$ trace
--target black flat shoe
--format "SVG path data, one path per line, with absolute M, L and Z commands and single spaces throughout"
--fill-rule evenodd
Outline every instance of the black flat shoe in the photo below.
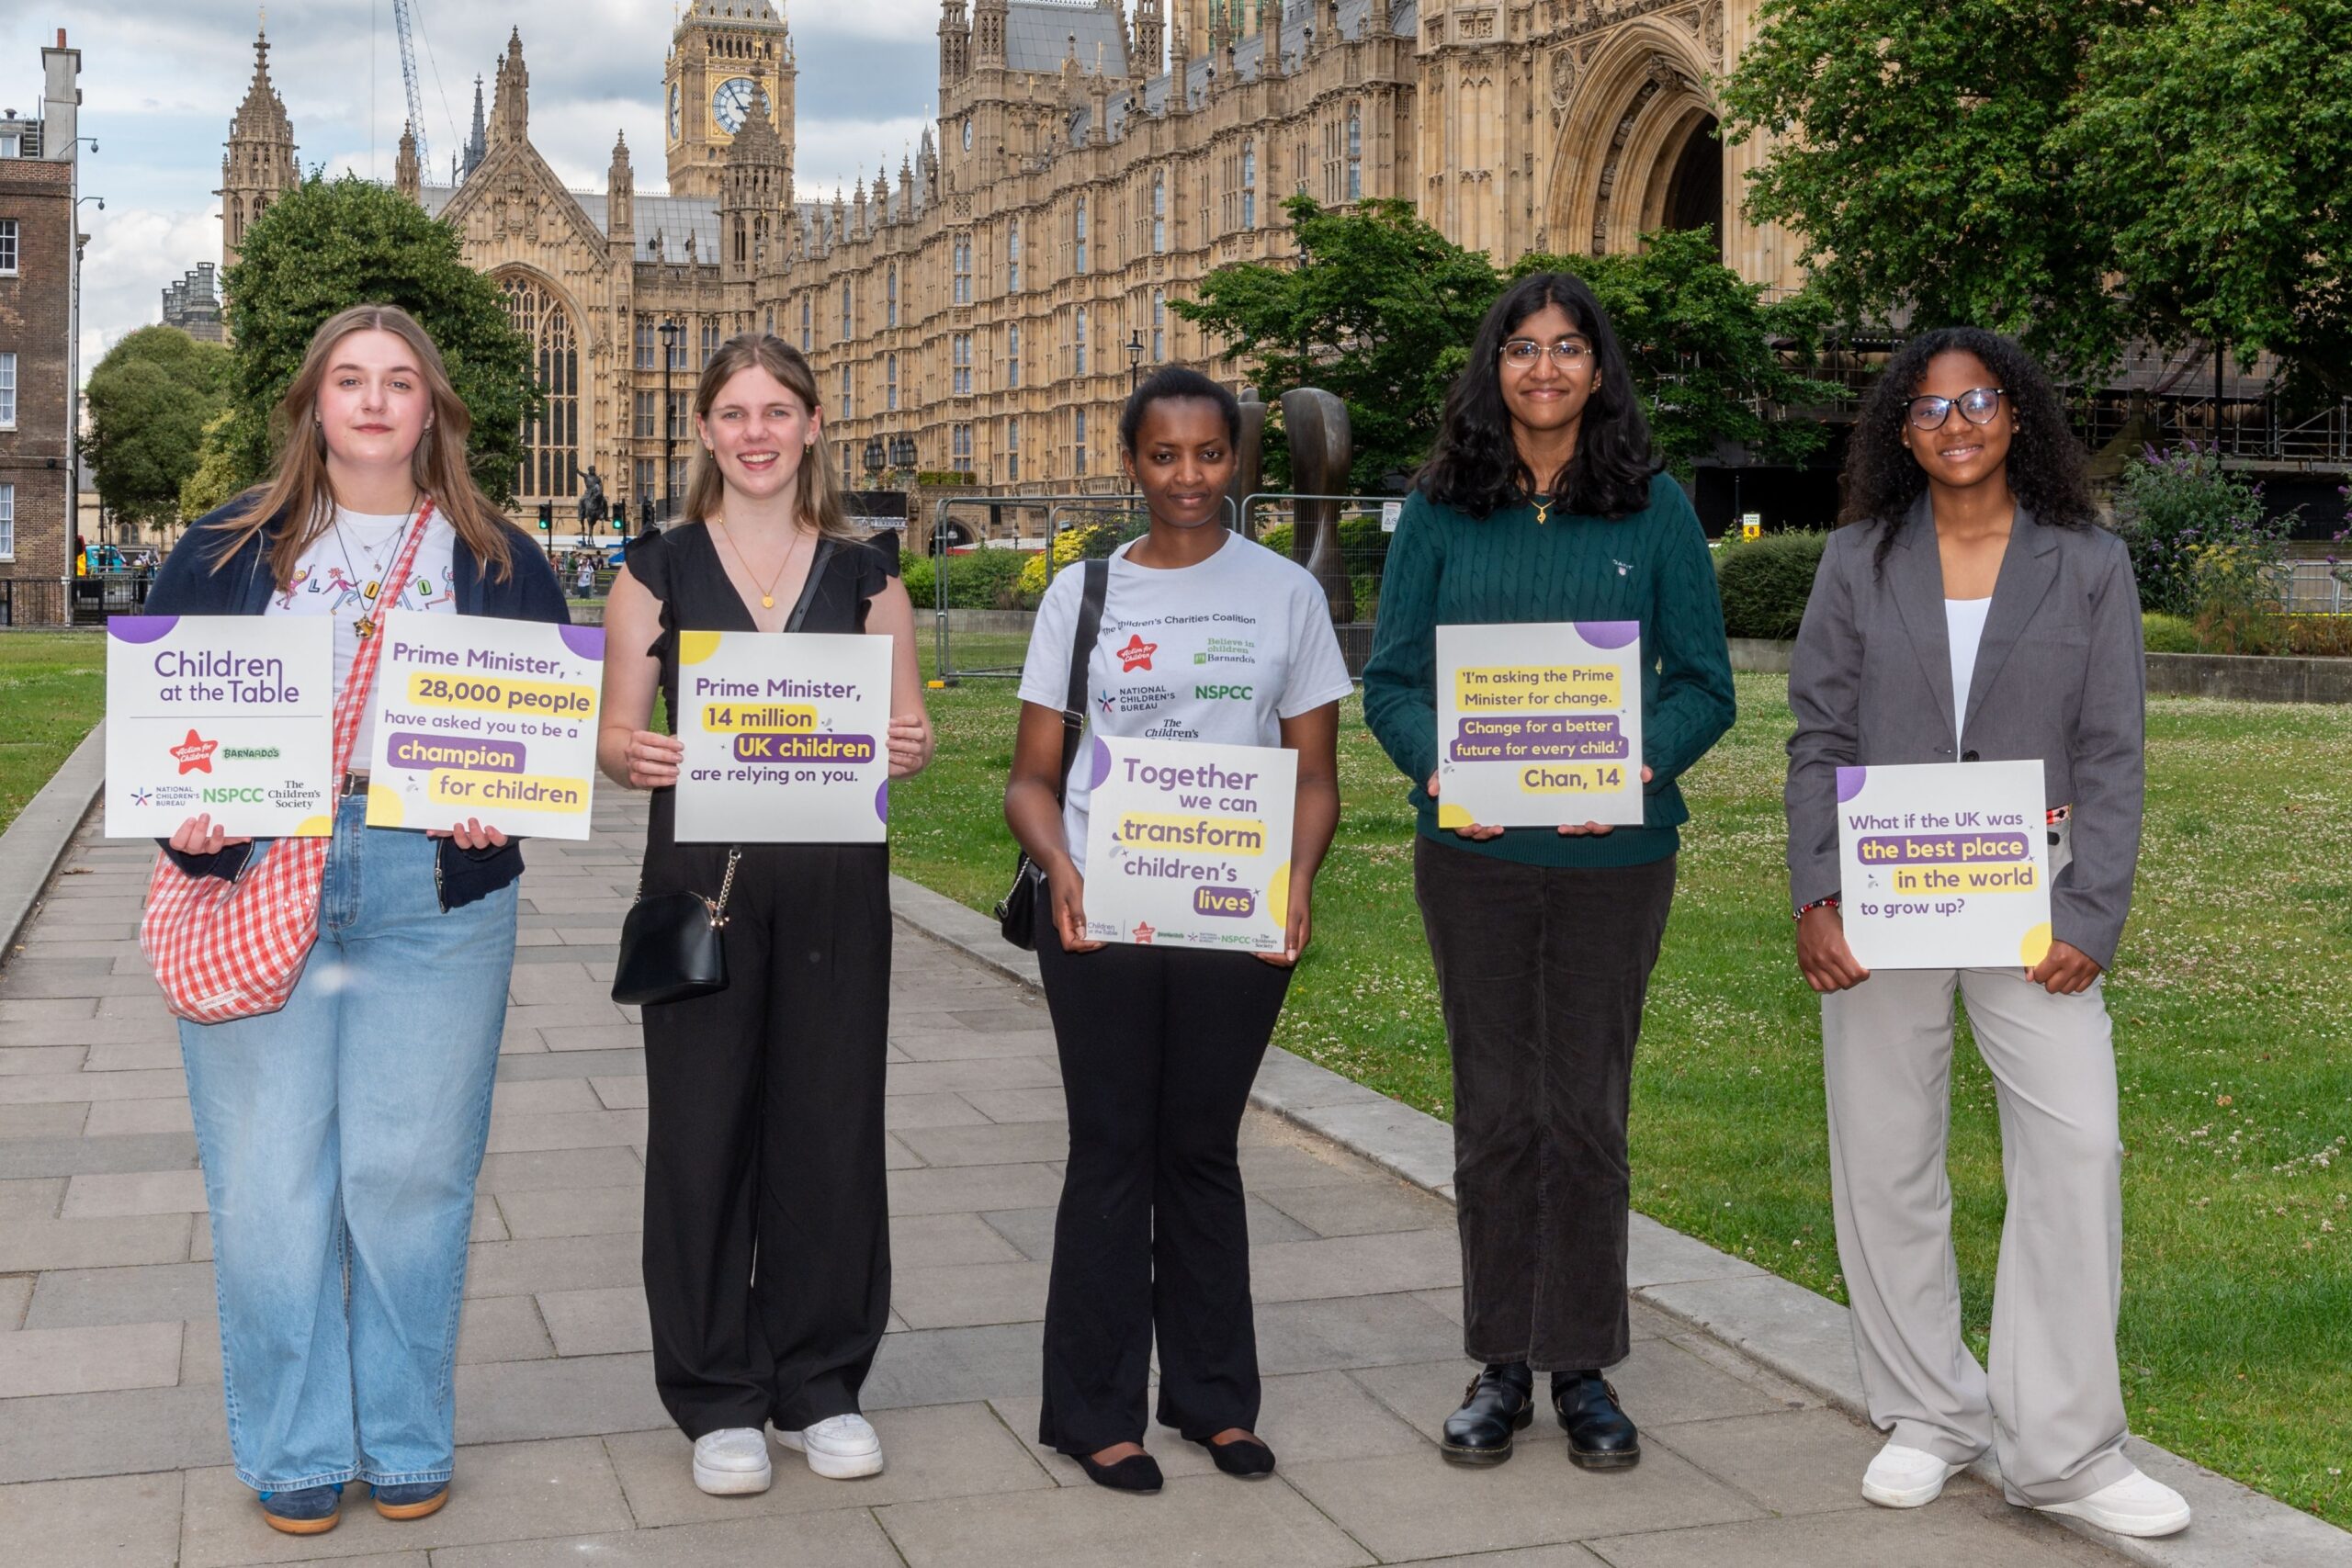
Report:
M 1583 1468 L 1596 1470 L 1628 1468 L 1639 1463 L 1640 1450 L 1636 1426 L 1619 1405 L 1615 1391 L 1598 1371 L 1586 1371 L 1555 1377 L 1553 1399 L 1561 1426 L 1567 1434 L 1570 1461 Z
M 1163 1485 L 1163 1475 L 1156 1461 L 1148 1453 L 1138 1453 L 1106 1465 L 1099 1463 L 1088 1455 L 1071 1455 L 1093 1483 L 1114 1490 L 1146 1495 L 1158 1493 Z
M 1442 1456 L 1450 1462 L 1469 1465 L 1497 1465 L 1511 1457 L 1514 1432 L 1526 1428 L 1532 1421 L 1532 1374 L 1522 1362 L 1486 1367 L 1466 1387 L 1464 1404 L 1444 1424 L 1441 1444 Z
M 1275 1456 L 1262 1440 L 1252 1437 L 1220 1444 L 1209 1439 L 1197 1439 L 1208 1451 L 1216 1468 L 1225 1474 L 1246 1479 L 1261 1479 L 1271 1474 L 1276 1467 Z

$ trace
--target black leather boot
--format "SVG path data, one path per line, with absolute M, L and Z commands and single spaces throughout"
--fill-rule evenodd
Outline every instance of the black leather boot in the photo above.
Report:
M 1464 1403 L 1444 1424 L 1441 1447 L 1443 1457 L 1450 1462 L 1472 1465 L 1497 1465 L 1511 1457 L 1515 1432 L 1529 1427 L 1532 1418 L 1532 1373 L 1523 1361 L 1488 1366 L 1472 1380 L 1465 1391 Z
M 1620 1408 L 1615 1392 L 1597 1370 L 1554 1374 L 1553 1399 L 1561 1425 L 1567 1435 L 1570 1461 L 1582 1468 L 1597 1470 L 1632 1467 L 1639 1462 L 1640 1451 L 1636 1424 Z

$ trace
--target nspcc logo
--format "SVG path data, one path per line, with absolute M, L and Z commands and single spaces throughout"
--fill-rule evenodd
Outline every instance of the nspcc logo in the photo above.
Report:
M 1254 689 L 1252 685 L 1201 684 L 1194 687 L 1195 700 L 1211 701 L 1220 700 L 1252 701 Z

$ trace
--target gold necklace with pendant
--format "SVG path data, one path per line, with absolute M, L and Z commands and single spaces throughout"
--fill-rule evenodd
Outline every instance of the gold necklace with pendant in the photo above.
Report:
M 764 586 L 761 586 L 761 604 L 763 608 L 773 608 L 775 604 L 774 591 L 788 569 L 800 543 L 802 532 L 796 524 L 794 536 L 776 572 Z M 758 581 L 739 547 L 735 547 L 726 528 L 723 517 L 712 519 L 718 525 L 718 534 L 743 569 L 747 579 L 759 587 Z
M 1552 506 L 1557 502 L 1555 497 L 1535 495 L 1531 493 L 1525 497 L 1535 512 L 1535 520 L 1540 526 L 1548 524 L 1548 513 Z

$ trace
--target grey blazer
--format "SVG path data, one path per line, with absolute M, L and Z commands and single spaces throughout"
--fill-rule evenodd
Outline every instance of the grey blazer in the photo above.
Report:
M 1972 679 L 1968 710 L 1956 732 L 1940 563 L 1928 498 L 1922 495 L 1896 536 L 1881 574 L 1871 565 L 1880 525 L 1846 526 L 1830 536 L 1793 651 L 1788 694 L 1796 722 L 1784 795 L 1792 908 L 1839 892 L 1836 775 L 1838 766 L 2041 759 L 2048 807 L 2071 806 L 2071 863 L 2055 871 L 2052 884 L 2052 935 L 2110 967 L 2127 919 L 2141 831 L 2143 791 L 2144 663 L 2138 597 L 2125 545 L 2105 528 L 2041 526 L 2019 505 L 1998 574 Z

